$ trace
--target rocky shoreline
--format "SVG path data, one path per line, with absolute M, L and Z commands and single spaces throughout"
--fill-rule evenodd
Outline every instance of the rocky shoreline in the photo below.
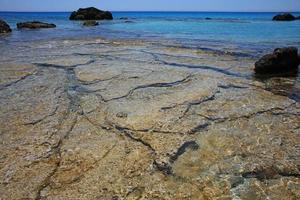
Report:
M 36 42 L 21 45 L 17 50 L 12 49 L 1 54 L 0 111 L 0 139 L 0 199 L 168 199 L 296 199 L 300 199 L 299 142 L 300 106 L 298 102 L 284 95 L 273 92 L 269 88 L 272 81 L 277 80 L 271 78 L 267 83 L 253 78 L 253 70 L 256 59 L 183 48 L 179 45 L 139 41 L 114 41 L 99 39 L 91 40 L 71 40 Z M 282 81 L 291 83 L 290 87 L 297 88 L 298 79 L 278 77 Z

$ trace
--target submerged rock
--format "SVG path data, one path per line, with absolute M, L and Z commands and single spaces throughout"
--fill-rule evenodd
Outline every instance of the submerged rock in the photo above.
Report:
M 27 22 L 17 23 L 17 28 L 20 29 L 25 29 L 23 28 L 29 29 L 33 29 L 48 28 L 55 28 L 56 26 L 57 25 L 50 23 L 46 23 L 37 21 L 33 21 L 31 22 Z
M 127 21 L 124 21 L 124 23 L 134 23 L 134 21 L 129 20 L 125 20 Z
M 279 14 L 273 17 L 273 21 L 291 21 L 296 20 L 296 17 L 289 13 L 285 13 L 283 14 Z
M 8 24 L 4 21 L 0 19 L 0 34 L 3 33 L 8 33 L 12 31 Z
M 258 61 L 255 64 L 255 72 L 259 74 L 273 74 L 284 73 L 297 69 L 300 63 L 300 61 L 297 48 L 293 47 L 287 47 L 285 48 L 279 48 L 274 50 L 273 54 L 268 54 L 264 56 Z
M 82 24 L 85 26 L 97 26 L 100 24 L 96 21 L 92 20 L 90 21 L 86 21 Z
M 118 18 L 121 20 L 128 20 L 128 17 L 120 17 L 122 18 Z
M 207 51 L 198 52 L 175 43 L 170 48 L 170 42 L 162 40 L 158 42 L 135 40 L 112 40 L 96 39 L 92 37 L 79 39 L 52 39 L 50 49 L 48 40 L 17 43 L 10 43 L 0 57 L 0 125 L 0 149 L 0 199 L 170 199 L 188 199 L 192 200 L 213 199 L 263 199 L 267 196 L 274 200 L 287 199 L 298 199 L 300 189 L 299 168 L 300 146 L 299 136 L 300 104 L 282 95 L 276 95 L 266 90 L 263 83 L 248 78 L 249 67 L 239 67 L 253 64 L 252 58 L 237 57 L 226 54 L 218 54 Z
M 108 11 L 103 11 L 93 7 L 88 7 L 90 8 L 80 8 L 79 10 L 72 12 L 69 18 L 71 20 L 112 20 L 113 18 L 112 13 Z

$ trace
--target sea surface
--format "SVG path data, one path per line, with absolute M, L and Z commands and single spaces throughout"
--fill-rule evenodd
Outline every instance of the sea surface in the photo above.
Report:
M 46 12 L 42 13 L 34 12 L 0 12 L 0 18 L 8 22 L 13 29 L 13 33 L 7 36 L 0 38 L 0 43 L 20 42 L 35 40 L 46 40 L 62 38 L 71 38 L 102 37 L 112 39 L 132 39 L 161 40 L 173 40 L 189 47 L 200 48 L 209 48 L 224 49 L 230 46 L 240 51 L 249 51 L 254 55 L 259 55 L 277 47 L 292 45 L 300 48 L 300 20 L 289 22 L 276 22 L 272 21 L 272 17 L 279 13 L 249 13 L 227 12 L 113 12 L 114 21 L 101 21 L 100 26 L 94 27 L 83 27 L 81 22 L 68 20 L 70 12 Z M 16 30 L 16 23 L 26 21 L 31 21 L 36 20 L 57 24 L 57 28 L 44 30 Z M 128 20 L 121 20 L 120 17 L 126 17 Z M 300 15 L 300 13 L 292 13 L 295 15 Z

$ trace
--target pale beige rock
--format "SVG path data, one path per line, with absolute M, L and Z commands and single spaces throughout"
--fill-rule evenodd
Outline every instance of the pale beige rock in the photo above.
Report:
M 140 41 L 112 41 L 100 39 L 89 40 L 55 40 L 48 42 L 33 42 L 21 44 L 17 50 L 11 49 L 0 55 L 0 99 L 0 199 L 98 199 L 161 199 L 172 200 L 193 199 L 299 199 L 300 171 L 299 102 L 287 97 L 299 96 L 299 84 L 297 78 L 274 78 L 267 80 L 259 80 L 252 76 L 252 67 L 254 60 L 250 57 L 240 56 L 235 48 L 229 46 L 226 52 L 189 49 L 164 41 L 160 43 Z

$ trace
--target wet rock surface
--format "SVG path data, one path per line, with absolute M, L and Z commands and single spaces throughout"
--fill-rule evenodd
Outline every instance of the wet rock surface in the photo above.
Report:
M 258 74 L 276 74 L 287 73 L 293 71 L 297 71 L 300 64 L 300 58 L 298 55 L 298 49 L 294 47 L 287 47 L 285 48 L 279 48 L 274 50 L 273 54 L 268 54 L 264 56 L 259 60 L 255 63 L 255 72 Z
M 0 34 L 7 33 L 8 33 L 12 31 L 9 25 L 4 21 L 0 19 Z
M 71 20 L 112 20 L 113 18 L 112 13 L 108 11 L 103 11 L 93 7 L 88 7 L 90 8 L 81 8 L 76 11 L 72 12 L 69 18 Z
M 54 24 L 50 23 L 46 23 L 38 21 L 32 21 L 30 22 L 25 22 L 17 23 L 17 28 L 20 29 L 34 29 L 49 28 L 54 28 L 57 26 Z
M 269 90 L 270 84 L 252 78 L 252 67 L 255 59 L 183 48 L 179 45 L 136 41 L 111 41 L 99 39 L 91 40 L 65 40 L 25 43 L 16 50 L 5 51 L 0 57 L 0 101 L 0 199 L 196 199 L 299 199 L 300 181 L 299 177 L 300 137 L 300 107 L 298 102 L 282 94 L 275 93 Z M 294 80 L 293 89 L 299 89 L 299 80 Z M 284 82 L 293 81 L 287 78 L 279 79 Z

